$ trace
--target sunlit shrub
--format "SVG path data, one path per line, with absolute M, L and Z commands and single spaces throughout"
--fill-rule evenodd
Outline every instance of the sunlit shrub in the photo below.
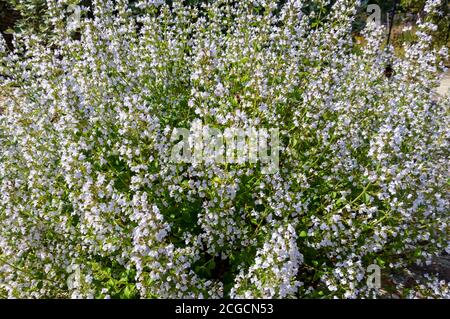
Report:
M 413 262 L 423 263 L 449 248 L 449 142 L 449 97 L 436 100 L 434 93 L 447 51 L 436 52 L 429 46 L 433 25 L 424 20 L 418 29 L 418 42 L 406 48 L 401 59 L 382 49 L 385 31 L 371 24 L 364 31 L 366 46 L 356 51 L 352 38 L 352 21 L 358 4 L 354 1 L 338 0 L 319 20 L 316 11 L 304 12 L 302 1 L 289 1 L 281 7 L 274 1 L 238 1 L 220 0 L 197 9 L 174 2 L 171 8 L 160 1 L 140 1 L 131 14 L 126 2 L 94 1 L 93 18 L 83 13 L 79 24 L 67 24 L 67 2 L 48 0 L 52 40 L 35 35 L 17 36 L 14 53 L 2 46 L 1 80 L 9 93 L 0 118 L 0 295 L 7 297 L 215 297 L 375 297 L 383 291 L 368 287 L 366 268 L 372 264 L 379 265 L 384 276 Z M 222 130 L 230 127 L 279 129 L 281 142 L 279 172 L 264 175 L 259 163 L 175 163 L 170 161 L 171 135 L 174 127 L 188 127 L 197 122 Z M 448 290 L 435 288 L 429 296 L 448 296 Z M 316 1 L 318 8 L 328 6 L 328 1 Z M 433 5 L 426 8 L 433 15 Z

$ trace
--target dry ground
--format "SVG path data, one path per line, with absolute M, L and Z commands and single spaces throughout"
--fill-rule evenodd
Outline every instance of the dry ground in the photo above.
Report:
M 450 71 L 448 71 L 441 83 L 441 85 L 438 89 L 437 92 L 441 95 L 445 95 L 448 91 L 450 88 Z

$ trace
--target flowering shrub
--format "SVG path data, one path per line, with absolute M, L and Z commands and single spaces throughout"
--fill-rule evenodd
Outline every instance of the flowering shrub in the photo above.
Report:
M 302 1 L 290 0 L 282 6 L 271 0 L 240 1 L 222 0 L 193 9 L 176 1 L 169 7 L 161 1 L 140 1 L 133 4 L 133 16 L 127 1 L 94 1 L 91 15 L 82 14 L 79 23 L 67 25 L 66 2 L 48 0 L 53 36 L 49 39 L 34 35 L 16 36 L 14 52 L 1 45 L 0 75 L 7 94 L 0 118 L 0 295 L 6 297 L 96 297 L 146 298 L 159 297 L 244 297 L 279 298 L 312 297 L 377 297 L 383 291 L 367 285 L 367 266 L 377 264 L 384 275 L 413 263 L 424 263 L 449 248 L 449 96 L 435 101 L 433 89 L 437 86 L 447 50 L 434 51 L 429 45 L 434 25 L 424 20 L 418 27 L 418 41 L 405 49 L 406 55 L 400 59 L 383 50 L 384 30 L 370 23 L 365 30 L 366 46 L 355 48 L 350 28 L 358 3 L 348 0 L 338 0 L 331 6 L 327 0 L 315 1 L 318 7 L 328 7 L 329 14 L 318 17 L 315 11 L 304 11 Z M 222 130 L 232 127 L 265 129 L 278 128 L 280 137 L 279 168 L 274 174 L 263 174 L 260 163 L 171 162 L 173 128 L 190 128 L 198 123 Z M 431 296 L 449 297 L 447 284 L 432 277 L 423 290 Z M 438 1 L 430 1 L 425 10 L 432 16 Z M 392 76 L 384 74 L 387 65 L 392 65 Z

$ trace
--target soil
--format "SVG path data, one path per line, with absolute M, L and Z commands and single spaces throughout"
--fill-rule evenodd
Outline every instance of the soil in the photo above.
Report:
M 444 95 L 449 91 L 450 87 L 450 70 L 449 70 L 441 82 L 441 84 L 437 91 L 438 93 L 439 94 L 443 96 Z

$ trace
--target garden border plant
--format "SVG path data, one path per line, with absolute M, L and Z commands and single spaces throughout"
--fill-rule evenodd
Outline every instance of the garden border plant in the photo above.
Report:
M 435 27 L 431 22 L 440 1 L 429 1 L 425 9 L 428 17 L 417 26 L 417 42 L 405 47 L 405 55 L 398 57 L 384 49 L 385 35 L 383 27 L 370 24 L 364 29 L 365 45 L 356 51 L 351 30 L 359 2 L 314 0 L 318 7 L 331 9 L 318 16 L 315 11 L 304 13 L 302 1 L 289 0 L 280 8 L 275 0 L 240 1 L 222 0 L 192 8 L 174 0 L 170 7 L 161 1 L 137 1 L 138 14 L 131 11 L 127 1 L 94 1 L 91 14 L 83 12 L 78 26 L 67 25 L 66 7 L 74 1 L 48 1 L 48 15 L 53 35 L 15 34 L 13 52 L 1 40 L 0 79 L 9 91 L 0 119 L 0 296 L 20 298 L 207 298 L 364 298 L 384 295 L 389 275 L 414 263 L 425 264 L 449 248 L 449 96 L 436 100 L 434 93 L 449 50 L 430 46 Z M 267 129 L 280 128 L 279 172 L 264 175 L 258 163 L 171 163 L 172 128 L 188 128 L 200 124 L 223 130 L 230 127 Z M 448 283 L 432 275 L 409 287 L 391 287 L 404 297 L 450 297 Z M 375 264 L 382 268 L 384 291 L 367 284 L 367 266 Z M 392 65 L 392 75 L 385 77 L 386 65 Z

